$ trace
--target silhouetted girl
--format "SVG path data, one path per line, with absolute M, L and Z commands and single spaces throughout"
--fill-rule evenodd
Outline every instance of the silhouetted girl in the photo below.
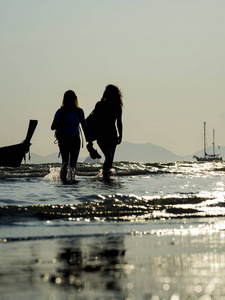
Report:
M 105 160 L 103 166 L 103 174 L 104 178 L 110 178 L 110 171 L 112 167 L 116 146 L 121 143 L 122 139 L 122 106 L 123 108 L 122 94 L 120 90 L 117 86 L 113 85 L 108 85 L 105 90 L 102 97 L 101 101 L 97 102 L 95 107 L 94 112 L 96 118 L 97 132 L 97 142 L 105 157 Z
M 74 180 L 75 178 L 76 168 L 80 147 L 81 142 L 80 137 L 79 126 L 80 122 L 86 137 L 86 140 L 92 144 L 90 140 L 88 131 L 84 116 L 84 112 L 79 106 L 77 97 L 74 91 L 70 90 L 65 92 L 61 108 L 56 111 L 53 122 L 51 126 L 51 130 L 56 130 L 56 137 L 57 137 L 61 155 L 62 159 L 62 164 L 60 174 L 61 179 L 64 181 L 67 177 L 67 169 L 69 165 L 68 174 L 68 178 Z

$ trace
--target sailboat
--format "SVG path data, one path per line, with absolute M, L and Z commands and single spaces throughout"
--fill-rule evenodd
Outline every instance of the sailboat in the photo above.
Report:
M 213 154 L 207 154 L 206 151 L 206 122 L 204 122 L 204 157 L 199 157 L 195 155 L 193 155 L 193 158 L 196 158 L 197 161 L 204 162 L 205 162 L 222 161 L 222 157 L 219 156 L 219 154 L 215 154 L 215 131 L 213 128 L 213 144 L 212 142 L 213 148 Z

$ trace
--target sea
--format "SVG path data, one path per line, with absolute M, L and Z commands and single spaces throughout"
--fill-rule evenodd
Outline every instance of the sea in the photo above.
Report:
M 63 299 L 98 299 L 121 300 L 148 299 L 155 300 L 168 299 L 175 300 L 184 299 L 197 300 L 225 299 L 225 289 L 224 285 L 225 265 L 225 162 L 178 162 L 147 163 L 122 161 L 114 163 L 112 178 L 104 180 L 101 174 L 102 163 L 78 163 L 76 180 L 72 182 L 61 182 L 59 176 L 60 164 L 22 164 L 19 168 L 0 167 L 0 300 L 13 299 L 44 299 L 48 300 Z

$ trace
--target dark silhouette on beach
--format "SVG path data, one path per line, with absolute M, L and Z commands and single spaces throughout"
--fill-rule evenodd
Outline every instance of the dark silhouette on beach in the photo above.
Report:
M 79 124 L 81 124 L 83 130 L 87 141 L 89 145 L 89 148 L 92 148 L 92 143 L 90 139 L 89 134 L 84 115 L 83 109 L 79 107 L 78 99 L 74 91 L 70 90 L 65 92 L 61 108 L 56 111 L 53 122 L 51 126 L 51 130 L 56 130 L 56 138 L 57 138 L 61 156 L 62 158 L 62 164 L 60 173 L 60 177 L 62 181 L 66 181 L 68 175 L 69 180 L 74 180 L 76 172 L 76 167 L 80 149 L 81 143 L 79 127 Z
M 116 146 L 121 143 L 122 139 L 122 132 L 123 128 L 122 123 L 122 109 L 123 107 L 122 94 L 120 90 L 117 86 L 109 84 L 106 88 L 101 99 L 101 101 L 97 102 L 93 113 L 94 113 L 96 122 L 96 136 L 97 142 L 99 146 L 105 157 L 105 160 L 103 166 L 103 175 L 106 180 L 110 177 Z

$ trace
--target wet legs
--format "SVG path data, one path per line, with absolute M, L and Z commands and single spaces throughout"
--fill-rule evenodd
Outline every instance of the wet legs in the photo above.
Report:
M 104 178 L 109 178 L 110 176 L 110 171 L 112 167 L 113 163 L 114 156 L 116 148 L 116 143 L 107 143 L 103 141 L 98 141 L 98 144 L 103 153 L 105 157 L 105 160 L 103 166 L 103 174 Z
M 60 177 L 62 181 L 64 181 L 68 178 L 70 180 L 74 180 L 75 178 L 76 170 L 76 166 L 80 149 L 80 138 L 78 137 L 66 137 L 60 141 L 59 148 L 60 146 L 60 151 L 62 158 L 62 164 L 60 173 Z M 68 170 L 68 166 L 70 166 L 69 168 Z

